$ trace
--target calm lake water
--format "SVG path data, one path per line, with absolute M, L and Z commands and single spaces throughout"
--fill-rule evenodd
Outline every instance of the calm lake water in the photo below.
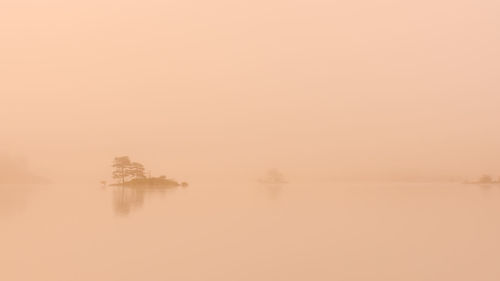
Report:
M 282 186 L 265 186 L 257 184 L 213 185 L 194 184 L 187 188 L 150 192 L 135 192 L 114 187 L 103 188 L 90 185 L 0 186 L 0 281 L 60 281 L 203 280 L 229 281 L 242 280 L 343 280 L 366 280 L 465 281 L 500 280 L 500 186 L 483 187 L 459 184 L 399 184 L 337 183 L 320 185 L 291 184 Z

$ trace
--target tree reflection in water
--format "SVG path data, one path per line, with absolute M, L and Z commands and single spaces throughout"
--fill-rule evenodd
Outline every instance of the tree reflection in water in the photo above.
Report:
M 127 216 L 131 212 L 143 206 L 146 197 L 150 195 L 163 195 L 168 192 L 178 189 L 176 188 L 162 188 L 140 187 L 114 186 L 113 189 L 113 206 L 116 214 L 123 216 Z

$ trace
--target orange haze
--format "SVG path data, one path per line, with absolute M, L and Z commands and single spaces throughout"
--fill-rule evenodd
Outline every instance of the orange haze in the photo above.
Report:
M 303 0 L 239 1 L 219 0 L 129 1 L 103 0 L 73 1 L 51 0 L 1 0 L 0 5 L 0 151 L 28 160 L 31 172 L 57 181 L 109 179 L 112 157 L 126 155 L 143 163 L 155 173 L 185 179 L 256 178 L 268 168 L 277 167 L 292 178 L 307 180 L 443 180 L 475 177 L 483 173 L 500 174 L 500 135 L 498 128 L 500 101 L 500 2 L 491 0 L 475 1 L 380 1 L 366 0 L 344 1 Z

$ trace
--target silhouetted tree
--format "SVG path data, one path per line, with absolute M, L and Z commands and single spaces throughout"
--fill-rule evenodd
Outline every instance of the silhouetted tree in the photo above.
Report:
M 134 162 L 130 164 L 128 168 L 130 176 L 132 176 L 135 178 L 145 178 L 145 170 L 144 166 L 140 163 L 136 162 Z
M 125 179 L 129 176 L 131 175 L 130 166 L 131 166 L 131 162 L 128 156 L 124 156 L 122 157 L 115 157 L 113 164 L 113 166 L 115 169 L 112 174 L 113 178 L 116 179 L 120 179 L 122 184 L 122 185 L 125 183 Z

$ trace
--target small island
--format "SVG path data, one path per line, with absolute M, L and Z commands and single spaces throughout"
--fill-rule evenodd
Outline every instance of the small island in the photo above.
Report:
M 139 188 L 172 188 L 181 186 L 186 187 L 189 185 L 185 182 L 178 182 L 163 175 L 158 177 L 151 177 L 153 176 L 146 177 L 145 173 L 145 169 L 143 164 L 136 162 L 132 162 L 128 156 L 124 156 L 120 157 L 115 157 L 112 165 L 114 169 L 112 173 L 113 178 L 119 181 L 118 183 L 111 184 L 111 186 L 119 186 Z
M 466 181 L 463 183 L 468 184 L 479 184 L 483 185 L 496 184 L 500 184 L 500 178 L 496 181 L 489 175 L 484 175 L 480 177 L 479 180 L 471 182 L 470 181 Z
M 275 169 L 270 169 L 263 178 L 259 179 L 259 182 L 265 184 L 284 184 L 288 183 L 284 176 L 279 170 Z

